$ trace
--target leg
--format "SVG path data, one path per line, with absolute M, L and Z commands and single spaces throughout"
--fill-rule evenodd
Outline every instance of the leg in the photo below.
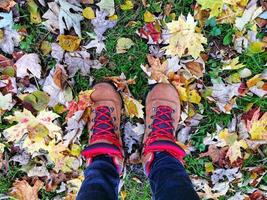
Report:
M 78 194 L 77 199 L 82 200 L 114 200 L 118 199 L 118 192 L 119 176 L 121 175 L 123 167 L 124 157 L 120 135 L 120 117 L 122 104 L 120 96 L 116 90 L 108 83 L 100 83 L 94 86 L 94 91 L 91 96 L 91 99 L 93 103 L 92 107 L 92 111 L 90 115 L 90 121 L 88 122 L 89 134 L 89 143 L 87 148 L 82 153 L 83 157 L 86 159 L 88 167 L 85 171 L 85 179 Z
M 153 199 L 158 200 L 191 200 L 200 199 L 194 190 L 191 182 L 182 164 L 186 152 L 177 144 L 175 135 L 178 125 L 180 117 L 180 105 L 179 96 L 176 89 L 169 84 L 157 84 L 149 93 L 146 100 L 146 126 L 144 140 L 144 146 L 142 154 L 142 160 L 145 172 L 149 178 L 151 187 L 153 192 Z
M 104 156 L 99 156 L 95 158 L 94 159 L 92 163 L 92 164 L 88 166 L 84 173 L 85 175 L 85 179 L 78 194 L 77 199 L 78 200 L 117 200 L 118 198 L 118 193 L 119 175 L 116 168 L 113 163 L 112 159 L 110 157 Z
M 169 154 L 163 152 L 161 153 L 156 153 L 154 160 L 152 164 L 151 169 L 149 176 L 149 179 L 153 195 L 153 199 L 158 200 L 166 200 L 164 199 L 173 200 L 198 200 L 199 198 L 193 187 L 188 175 L 185 170 L 182 164 L 176 159 Z

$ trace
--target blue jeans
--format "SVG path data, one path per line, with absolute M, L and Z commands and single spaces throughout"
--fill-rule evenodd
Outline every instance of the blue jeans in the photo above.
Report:
M 156 153 L 154 160 L 152 164 L 151 170 L 148 178 L 150 183 L 153 195 L 153 199 L 158 200 L 198 200 L 199 198 L 193 187 L 188 175 L 185 170 L 182 164 L 177 160 L 169 154 L 164 152 L 160 153 Z M 77 200 L 118 200 L 118 193 L 119 175 L 110 157 L 104 156 L 99 156 L 94 159 L 92 164 L 85 170 L 85 179 L 77 196 Z

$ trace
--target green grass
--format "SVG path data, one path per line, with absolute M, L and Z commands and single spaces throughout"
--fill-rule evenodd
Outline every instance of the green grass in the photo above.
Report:
M 139 180 L 143 183 L 140 183 L 133 179 L 135 177 L 136 177 L 135 173 L 128 173 L 124 180 L 124 185 L 122 191 L 126 191 L 126 199 L 129 200 L 151 200 L 151 191 L 149 183 L 147 179 L 145 180 Z
M 20 167 L 11 165 L 10 166 L 9 164 L 7 173 L 5 174 L 1 172 L 0 179 L 0 194 L 4 194 L 9 192 L 12 185 L 15 180 L 23 176 L 24 174 L 20 169 Z

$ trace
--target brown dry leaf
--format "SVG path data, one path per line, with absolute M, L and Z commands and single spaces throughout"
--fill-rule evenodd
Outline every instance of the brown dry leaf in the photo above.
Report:
M 170 3 L 166 4 L 166 6 L 164 8 L 164 14 L 165 16 L 169 16 L 171 12 L 173 5 Z
M 211 159 L 213 163 L 218 163 L 220 167 L 222 167 L 226 164 L 226 160 L 225 158 L 228 148 L 228 147 L 219 148 L 215 145 L 210 145 L 207 152 L 203 153 L 200 154 L 200 158 L 201 157 L 209 156 Z
M 0 3 L 0 8 L 1 8 L 8 11 L 17 3 L 13 0 L 1 0 Z
M 105 77 L 105 80 L 110 81 L 112 81 L 115 85 L 118 91 L 122 91 L 127 94 L 130 94 L 130 89 L 129 91 L 128 85 L 135 84 L 135 79 L 130 79 L 126 80 L 126 78 L 124 74 L 122 72 L 121 76 Z
M 203 77 L 203 67 L 200 63 L 192 61 L 187 63 L 186 64 L 187 69 L 191 72 L 191 73 L 199 78 Z
M 43 182 L 39 180 L 38 180 L 35 182 L 33 187 L 29 185 L 27 181 L 26 180 L 22 180 L 22 181 L 17 180 L 13 185 L 12 189 L 10 193 L 11 196 L 20 200 L 38 200 L 38 192 L 43 186 Z
M 165 75 L 167 68 L 168 63 L 166 62 L 165 62 L 162 64 L 159 58 L 156 58 L 151 55 L 147 55 L 147 58 L 149 65 L 152 67 L 149 69 L 151 73 L 151 78 L 156 81 L 159 82 L 164 82 L 168 83 L 168 79 L 166 75 Z

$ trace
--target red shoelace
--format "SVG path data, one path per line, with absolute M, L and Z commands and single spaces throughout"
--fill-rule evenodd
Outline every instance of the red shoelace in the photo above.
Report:
M 151 143 L 160 138 L 165 138 L 176 141 L 173 135 L 174 128 L 172 124 L 173 120 L 172 115 L 171 115 L 174 111 L 173 109 L 168 106 L 158 106 L 156 109 L 156 113 L 153 117 L 153 122 L 150 128 L 153 130 L 150 132 L 146 143 Z
M 117 135 L 115 132 L 115 128 L 113 122 L 113 120 L 111 116 L 111 111 L 109 107 L 105 106 L 100 106 L 95 109 L 96 115 L 95 114 L 94 124 L 92 128 L 93 133 L 91 139 L 90 138 L 90 143 L 93 143 L 97 141 L 98 140 L 105 140 L 119 147 L 120 146 L 121 146 Z

